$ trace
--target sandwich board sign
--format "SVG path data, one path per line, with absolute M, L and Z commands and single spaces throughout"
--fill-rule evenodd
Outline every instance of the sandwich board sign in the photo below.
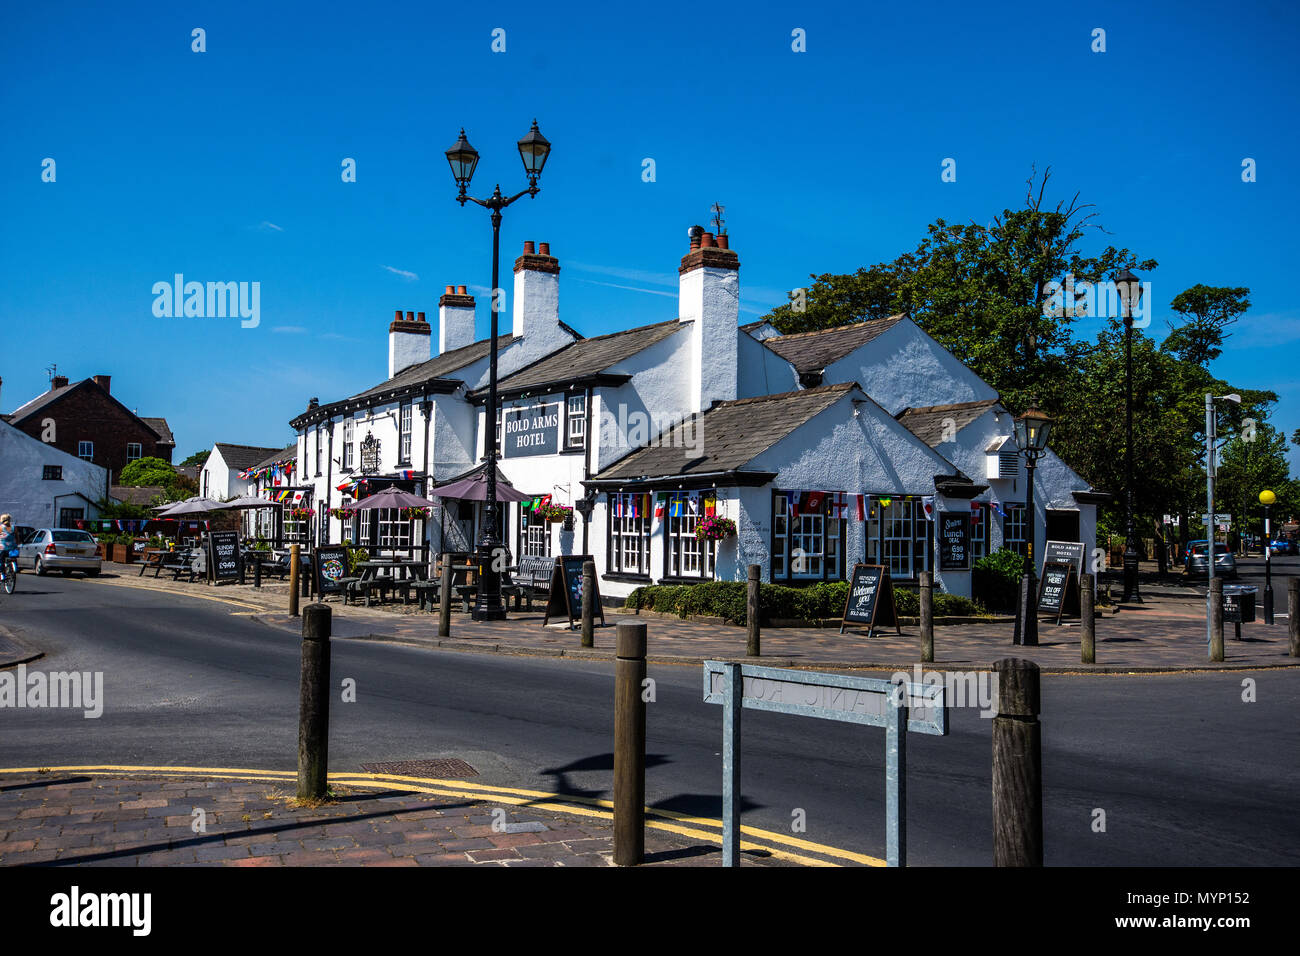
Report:
M 318 545 L 314 553 L 314 568 L 316 579 L 316 594 L 321 595 L 343 593 L 345 586 L 341 579 L 347 576 L 348 561 L 347 548 L 343 546 L 327 545 Z
M 866 626 L 869 638 L 877 626 L 894 626 L 897 633 L 901 634 L 894 598 L 892 580 L 886 567 L 882 565 L 857 564 L 854 568 L 839 633 L 844 633 L 845 627 L 851 624 Z
M 946 684 L 917 683 L 708 660 L 703 663 L 704 702 L 723 706 L 723 866 L 739 866 L 741 735 L 741 709 L 746 708 L 885 728 L 886 802 L 886 861 L 889 866 L 906 866 L 906 732 L 940 735 L 948 735 Z
M 1058 626 L 1064 615 L 1079 617 L 1080 613 L 1078 578 L 1073 564 L 1067 564 L 1049 561 L 1045 563 L 1039 589 L 1037 612 L 1055 615 Z
M 594 559 L 589 555 L 568 555 L 555 560 L 543 624 L 546 627 L 551 617 L 567 617 L 569 630 L 573 628 L 574 622 L 581 620 L 582 608 L 583 564 Z M 606 626 L 599 590 L 598 575 L 594 580 L 593 611 L 600 618 L 601 626 Z
M 240 566 L 239 533 L 234 531 L 218 531 L 207 534 L 209 580 L 215 582 L 234 580 L 238 578 Z

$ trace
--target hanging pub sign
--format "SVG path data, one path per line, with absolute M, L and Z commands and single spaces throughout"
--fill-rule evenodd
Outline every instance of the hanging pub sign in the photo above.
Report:
M 502 458 L 514 458 L 556 454 L 559 449 L 559 437 L 562 421 L 562 397 L 555 395 L 502 407 Z
M 854 568 L 841 624 L 840 633 L 850 624 L 866 626 L 869 638 L 877 626 L 894 626 L 897 633 L 901 634 L 894 598 L 892 580 L 885 566 L 858 564 Z
M 360 464 L 362 473 L 373 473 L 378 471 L 380 467 L 380 440 L 375 438 L 372 433 L 368 431 L 365 439 L 360 442 Z
M 574 622 L 581 620 L 582 610 L 583 564 L 594 559 L 589 555 L 571 555 L 558 558 L 554 564 L 547 606 L 544 617 L 543 626 L 548 624 L 550 617 L 567 617 L 569 629 L 573 628 Z M 606 624 L 599 591 L 599 580 L 597 576 L 594 580 L 593 609 L 594 615 L 599 616 L 602 627 Z
M 969 570 L 970 560 L 970 525 L 967 515 L 961 513 L 939 512 L 937 524 L 939 539 L 939 571 L 948 571 Z
M 1058 563 L 1049 561 L 1044 564 L 1038 597 L 1038 612 L 1054 615 L 1058 626 L 1062 621 L 1062 617 L 1067 615 L 1079 618 L 1080 612 L 1078 578 L 1073 564 Z
M 321 545 L 316 547 L 314 554 L 314 568 L 316 579 L 316 593 L 320 595 L 343 593 L 347 584 L 341 579 L 347 577 L 348 560 L 346 546 Z
M 218 531 L 209 533 L 207 537 L 208 551 L 207 555 L 210 581 L 218 582 L 238 579 L 240 563 L 239 534 L 234 531 Z

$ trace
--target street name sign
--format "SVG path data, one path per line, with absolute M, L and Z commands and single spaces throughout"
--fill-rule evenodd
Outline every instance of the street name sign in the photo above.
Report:
M 703 662 L 704 702 L 723 706 L 723 866 L 739 866 L 741 731 L 741 711 L 745 708 L 886 728 L 886 854 L 888 866 L 906 866 L 906 732 L 943 736 L 948 734 L 946 685 L 777 668 L 711 660 Z

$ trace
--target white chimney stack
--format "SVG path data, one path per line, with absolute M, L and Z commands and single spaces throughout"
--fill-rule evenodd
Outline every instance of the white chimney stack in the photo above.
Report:
M 557 259 L 551 255 L 548 242 L 538 243 L 535 251 L 533 240 L 524 242 L 523 254 L 516 260 L 514 267 L 514 293 L 512 309 L 513 322 L 512 331 L 515 339 L 524 339 L 529 354 L 553 351 L 569 343 L 573 339 L 560 326 L 558 304 L 558 279 L 560 268 Z
M 389 379 L 411 366 L 430 360 L 431 330 L 425 318 L 425 313 L 406 312 L 405 319 L 401 310 L 395 310 L 395 317 L 389 327 Z
M 729 401 L 737 398 L 738 326 L 739 306 L 738 255 L 729 248 L 729 237 L 724 234 L 716 238 L 697 225 L 690 229 L 690 251 L 682 258 L 679 270 L 679 322 L 692 322 L 689 378 L 687 399 L 692 410 L 703 411 L 716 401 Z
M 467 291 L 464 285 L 456 287 L 447 285 L 445 294 L 439 298 L 439 317 L 440 321 L 439 350 L 440 355 L 471 344 L 475 341 L 475 300 Z

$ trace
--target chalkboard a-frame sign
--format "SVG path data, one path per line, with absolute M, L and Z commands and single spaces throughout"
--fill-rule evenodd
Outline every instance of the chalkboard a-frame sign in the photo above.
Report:
M 858 564 L 854 567 L 841 625 L 840 634 L 851 624 L 865 625 L 870 638 L 874 628 L 894 626 L 897 633 L 901 634 L 894 598 L 892 580 L 885 566 Z
M 584 563 L 593 560 L 590 555 L 572 555 L 560 557 L 555 561 L 543 625 L 547 626 L 551 617 L 567 617 L 569 630 L 573 628 L 575 621 L 580 621 L 582 613 L 582 571 Z M 600 618 L 601 626 L 606 625 L 599 589 L 599 579 L 597 575 L 593 581 L 594 588 L 593 605 L 594 614 Z
M 239 547 L 239 534 L 233 531 L 217 531 L 208 533 L 207 543 L 208 547 L 208 572 L 210 581 L 215 582 L 234 580 L 238 578 L 241 558 Z
M 1078 579 L 1073 563 L 1054 562 L 1048 561 L 1044 565 L 1039 591 L 1037 611 L 1055 616 L 1058 626 L 1062 621 L 1062 617 L 1066 615 L 1077 617 L 1081 615 Z
M 346 586 L 341 579 L 347 576 L 348 562 L 348 554 L 346 546 L 321 545 L 316 548 L 314 555 L 314 571 L 316 579 L 316 593 L 319 595 L 343 593 Z

